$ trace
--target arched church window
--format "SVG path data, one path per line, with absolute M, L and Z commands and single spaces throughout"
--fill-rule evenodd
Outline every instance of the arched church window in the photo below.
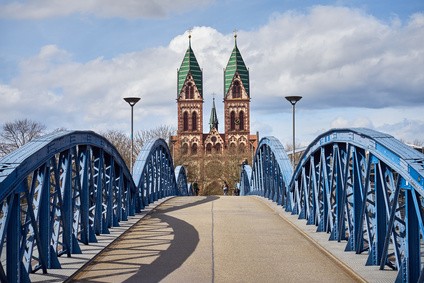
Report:
M 187 131 L 189 130 L 188 123 L 188 112 L 186 112 L 188 111 L 184 112 L 183 117 L 183 131 Z
M 206 152 L 207 154 L 211 154 L 212 150 L 212 144 L 210 143 L 209 142 L 206 146 Z
M 192 131 L 196 131 L 197 129 L 197 112 L 193 112 L 192 115 Z
M 194 155 L 198 154 L 197 153 L 197 148 L 198 148 L 196 143 L 192 145 L 191 153 Z
M 235 116 L 235 112 L 233 110 L 230 114 L 230 130 L 233 131 L 235 130 L 236 120 Z
M 191 82 L 187 84 L 185 90 L 186 95 L 186 99 L 193 99 L 194 97 L 194 87 L 192 83 Z
M 246 149 L 246 147 L 244 143 L 241 143 L 239 146 L 239 153 L 245 153 Z
M 215 145 L 215 149 L 216 153 L 221 153 L 221 145 L 222 144 L 218 143 Z
M 242 110 L 239 114 L 239 128 L 240 130 L 244 130 L 244 113 Z
M 182 145 L 181 152 L 184 156 L 185 155 L 188 153 L 188 145 L 189 144 L 185 143 Z
M 236 152 L 236 144 L 233 142 L 231 142 L 229 146 L 229 150 L 230 154 L 235 154 Z
M 240 83 L 239 81 L 235 81 L 233 84 L 232 90 L 232 94 L 233 98 L 240 98 L 241 96 L 241 88 Z

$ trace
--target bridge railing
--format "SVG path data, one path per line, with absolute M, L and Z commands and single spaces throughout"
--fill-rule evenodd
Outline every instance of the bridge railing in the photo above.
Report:
M 178 165 L 175 169 L 175 174 L 177 186 L 177 190 L 176 194 L 180 196 L 193 196 L 194 194 L 191 183 L 188 183 L 186 170 L 184 166 Z
M 289 175 L 289 169 L 285 172 L 280 169 L 291 164 L 284 156 L 278 163 L 276 156 L 281 156 L 282 147 L 268 146 L 269 142 L 261 142 L 256 153 L 252 170 L 245 165 L 241 177 L 242 190 L 248 194 L 259 194 L 281 203 L 286 210 L 299 215 L 299 219 L 305 219 L 309 225 L 317 225 L 317 232 L 329 232 L 329 240 L 346 241 L 346 251 L 368 254 L 367 265 L 377 265 L 382 269 L 386 267 L 398 270 L 398 281 L 409 282 L 417 282 L 424 279 L 423 257 L 424 235 L 424 155 L 412 149 L 391 136 L 368 129 L 333 129 L 319 136 L 308 146 L 288 183 L 283 177 Z M 245 180 L 252 171 L 249 183 Z
M 287 202 L 286 198 L 287 194 L 286 192 L 290 182 L 293 172 L 293 170 L 287 155 L 280 141 L 274 137 L 264 137 L 260 142 L 256 151 L 253 162 L 253 166 L 251 168 L 249 165 L 243 164 L 242 168 L 240 185 L 241 195 L 246 195 L 251 194 L 260 195 L 270 199 L 280 204 Z
M 137 159 L 133 178 L 121 156 L 112 144 L 101 136 L 91 131 L 69 131 L 51 134 L 30 142 L 14 152 L 0 159 L 0 258 L 0 282 L 30 282 L 29 274 L 41 269 L 45 274 L 49 268 L 61 268 L 59 257 L 64 254 L 69 255 L 81 253 L 80 243 L 87 244 L 97 241 L 96 236 L 105 233 L 109 233 L 109 228 L 119 226 L 119 222 L 140 211 L 146 205 L 164 196 L 187 194 L 187 182 L 177 181 L 168 148 L 163 140 L 148 142 Z M 184 179 L 185 170 L 180 169 L 178 179 Z
M 180 166 L 177 167 L 178 170 L 174 169 L 173 162 L 168 146 L 163 139 L 149 140 L 141 150 L 134 164 L 134 180 L 136 180 L 136 185 L 139 190 L 138 201 L 135 203 L 141 203 L 141 208 L 161 198 L 173 195 L 188 195 L 188 186 L 184 167 Z

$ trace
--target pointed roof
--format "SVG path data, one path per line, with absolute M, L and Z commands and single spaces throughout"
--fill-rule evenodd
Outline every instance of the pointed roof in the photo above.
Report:
M 215 98 L 213 98 L 213 104 L 211 112 L 210 120 L 209 122 L 210 126 L 210 130 L 214 129 L 218 130 L 218 120 L 216 111 L 215 102 Z
M 236 73 L 238 73 L 248 96 L 250 97 L 249 86 L 249 71 L 246 66 L 239 50 L 237 46 L 237 34 L 234 35 L 235 40 L 235 44 L 232 52 L 226 67 L 224 71 L 224 97 L 228 92 L 230 88 L 234 77 Z
M 186 52 L 180 67 L 178 71 L 178 91 L 177 96 L 179 97 L 187 77 L 189 72 L 193 78 L 197 88 L 201 96 L 203 97 L 202 90 L 202 71 L 198 63 L 194 53 L 191 47 L 191 33 L 189 36 L 189 46 Z

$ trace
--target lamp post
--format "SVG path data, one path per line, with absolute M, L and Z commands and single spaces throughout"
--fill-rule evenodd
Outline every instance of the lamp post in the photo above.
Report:
M 131 174 L 133 174 L 133 109 L 134 105 L 141 99 L 138 97 L 127 97 L 123 99 L 131 106 L 131 149 L 130 162 L 130 166 Z
M 293 124 L 293 144 L 292 161 L 293 169 L 295 169 L 295 104 L 303 97 L 301 96 L 286 96 L 285 98 L 291 103 L 292 107 L 293 119 L 292 118 Z

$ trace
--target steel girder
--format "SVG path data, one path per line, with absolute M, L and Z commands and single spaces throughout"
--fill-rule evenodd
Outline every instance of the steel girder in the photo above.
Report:
M 0 159 L 0 202 L 1 206 L 0 217 L 0 282 L 30 282 L 29 274 L 41 269 L 45 274 L 49 268 L 61 268 L 59 257 L 63 254 L 70 256 L 81 252 L 79 243 L 88 244 L 96 241 L 96 234 L 109 233 L 108 229 L 119 225 L 119 221 L 127 220 L 129 216 L 142 209 L 144 204 L 150 202 L 152 194 L 156 199 L 176 192 L 174 172 L 168 149 L 157 150 L 156 146 L 147 147 L 149 161 L 142 166 L 136 167 L 142 172 L 151 172 L 149 179 L 155 184 L 144 181 L 140 173 L 136 186 L 130 173 L 123 160 L 113 145 L 101 136 L 91 131 L 66 131 L 48 135 L 28 143 L 16 151 Z M 149 185 L 142 187 L 142 182 Z M 163 145 L 162 140 L 156 144 Z
M 273 137 L 264 137 L 261 140 L 256 151 L 253 163 L 253 169 L 248 165 L 243 164 L 241 175 L 241 186 L 240 184 L 241 195 L 253 194 L 263 196 L 281 204 L 286 201 L 285 198 L 285 191 L 291 179 L 293 170 L 287 155 L 280 141 Z
M 138 202 L 142 204 L 141 208 L 161 198 L 169 196 L 180 195 L 188 195 L 188 187 L 185 169 L 181 165 L 174 169 L 172 157 L 169 150 L 169 147 L 163 139 L 157 139 L 146 142 L 139 154 L 134 165 L 134 180 L 136 180 L 136 185 L 138 189 Z
M 191 188 L 191 183 L 190 186 L 187 182 L 187 176 L 185 167 L 181 166 L 177 166 L 175 169 L 175 174 L 177 186 L 177 195 L 184 196 L 190 196 L 194 195 Z
M 0 160 L 0 200 L 2 207 L 0 218 L 0 253 L 1 257 L 0 276 L 1 282 L 29 282 L 29 273 L 42 269 L 45 274 L 49 268 L 60 268 L 59 256 L 63 254 L 69 255 L 81 252 L 78 242 L 86 244 L 96 241 L 96 234 L 108 233 L 108 229 L 127 217 L 131 200 L 135 194 L 136 189 L 125 163 L 115 148 L 107 140 L 93 132 L 68 131 L 55 133 L 32 141 Z
M 289 189 L 293 195 L 293 210 L 309 223 L 317 225 L 319 231 L 330 233 L 330 240 L 347 241 L 346 251 L 353 251 L 357 253 L 368 252 L 368 265 L 379 265 L 381 270 L 386 266 L 399 270 L 397 281 L 410 282 L 417 282 L 419 277 L 424 275 L 420 250 L 423 243 L 424 228 L 423 224 L 424 200 L 424 155 L 388 135 L 371 130 L 370 129 L 342 129 L 332 130 L 321 135 L 308 147 L 297 167 Z
M 306 219 L 307 223 L 317 225 L 317 232 L 326 232 L 330 234 L 329 240 L 346 241 L 346 251 L 354 251 L 358 254 L 368 252 L 367 265 L 376 265 L 383 269 L 387 267 L 398 270 L 397 282 L 421 282 L 424 278 L 423 258 L 424 234 L 424 155 L 388 135 L 367 129 L 358 128 L 356 129 L 335 129 L 318 136 L 306 149 L 293 175 L 285 196 L 285 209 L 299 215 L 299 219 Z M 250 188 L 251 192 L 260 191 L 263 196 L 267 197 L 267 191 L 261 188 L 268 177 L 259 175 L 259 181 L 254 180 L 255 174 L 252 174 Z M 272 170 L 261 170 L 261 163 L 254 163 L 253 171 L 272 172 Z M 254 160 L 261 158 L 262 153 L 257 151 Z
M 251 166 L 247 164 L 243 164 L 242 167 L 239 186 L 241 196 L 249 195 L 250 193 L 250 182 L 252 175 L 252 168 Z
M 195 194 L 193 187 L 193 183 L 187 183 L 187 195 L 190 196 L 194 196 Z M 184 176 L 187 178 L 187 175 Z M 177 182 L 178 184 L 178 181 Z M 182 183 L 183 185 L 183 182 Z

